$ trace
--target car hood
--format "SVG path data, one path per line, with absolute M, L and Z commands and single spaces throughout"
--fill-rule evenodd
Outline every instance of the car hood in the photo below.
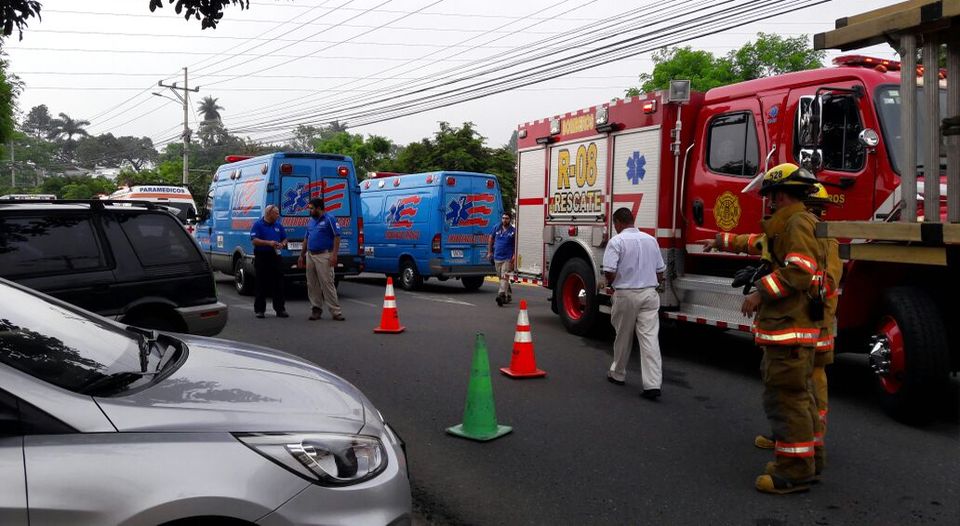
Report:
M 357 433 L 363 427 L 365 418 L 364 397 L 353 385 L 335 375 L 299 358 L 279 351 L 237 342 L 184 335 L 177 335 L 189 348 L 187 358 L 175 372 L 146 388 L 114 397 L 97 397 L 97 402 L 118 431 L 206 432 L 211 431 L 244 432 L 266 432 L 315 431 Z

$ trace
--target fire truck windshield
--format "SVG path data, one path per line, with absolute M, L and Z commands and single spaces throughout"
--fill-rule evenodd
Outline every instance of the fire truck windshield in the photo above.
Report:
M 901 173 L 898 157 L 902 156 L 902 139 L 900 115 L 901 104 L 900 85 L 885 85 L 878 88 L 875 102 L 892 167 L 896 172 Z M 928 116 L 922 111 L 916 111 L 917 133 L 918 168 L 923 168 L 923 147 L 927 139 Z M 940 120 L 946 116 L 946 89 L 940 89 Z M 945 139 L 941 135 L 941 166 L 945 163 L 947 148 Z M 922 105 L 924 88 L 920 87 L 917 96 L 918 105 Z

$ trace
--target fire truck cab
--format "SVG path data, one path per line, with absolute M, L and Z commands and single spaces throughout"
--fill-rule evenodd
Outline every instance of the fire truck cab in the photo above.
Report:
M 601 312 L 609 312 L 610 299 L 600 268 L 605 243 L 613 234 L 612 213 L 623 206 L 633 210 L 638 228 L 656 237 L 668 268 L 661 300 L 664 318 L 750 332 L 751 320 L 739 314 L 743 291 L 731 287 L 732 274 L 752 261 L 751 256 L 704 252 L 700 242 L 725 233 L 758 233 L 765 206 L 758 194 L 742 192 L 749 182 L 777 164 L 789 162 L 811 168 L 829 191 L 836 206 L 827 211 L 828 220 L 891 221 L 898 217 L 900 200 L 900 64 L 857 55 L 836 58 L 834 67 L 793 73 L 716 88 L 703 94 L 692 93 L 676 80 L 669 89 L 523 124 L 518 127 L 517 281 L 534 282 L 553 290 L 552 306 L 570 333 L 587 334 L 599 321 Z M 955 344 L 956 336 L 945 322 L 947 300 L 958 292 L 957 280 L 949 276 L 948 267 L 855 261 L 846 266 L 837 318 L 841 336 L 837 351 L 868 352 L 867 341 L 893 319 L 908 330 L 947 333 Z M 944 342 L 906 347 L 898 368 L 878 377 L 881 393 L 902 410 L 923 399 L 924 385 L 944 379 L 960 362 L 945 341 L 917 337 L 915 342 Z M 927 129 L 926 120 L 933 117 L 918 112 L 919 130 Z M 919 145 L 929 140 L 921 131 L 917 137 Z

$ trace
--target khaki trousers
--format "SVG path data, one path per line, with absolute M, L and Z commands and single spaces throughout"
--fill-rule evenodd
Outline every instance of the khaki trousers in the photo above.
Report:
M 661 388 L 662 380 L 662 363 L 658 338 L 660 297 L 655 288 L 625 289 L 616 290 L 612 299 L 611 321 L 616 331 L 616 338 L 614 344 L 614 359 L 609 370 L 609 375 L 620 382 L 625 380 L 626 369 L 633 347 L 635 333 L 637 338 L 641 355 L 641 376 L 644 390 Z
M 509 279 L 504 275 L 512 270 L 512 260 L 494 260 L 495 268 L 499 283 L 498 295 L 505 295 L 509 296 L 512 295 L 512 290 Z
M 325 301 L 334 317 L 342 314 L 338 299 L 335 283 L 334 270 L 330 263 L 332 252 L 318 254 L 307 253 L 306 268 L 306 275 L 309 300 L 313 308 L 322 312 Z
M 805 481 L 815 474 L 815 434 L 819 433 L 820 423 L 813 391 L 812 379 L 815 351 L 813 347 L 793 346 L 765 346 L 763 350 L 761 369 L 764 387 L 763 405 L 777 444 L 775 450 L 776 469 L 774 474 L 792 481 Z

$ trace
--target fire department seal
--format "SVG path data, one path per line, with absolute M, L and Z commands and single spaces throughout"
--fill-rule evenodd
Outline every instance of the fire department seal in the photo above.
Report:
M 717 226 L 722 230 L 729 231 L 736 227 L 740 221 L 741 211 L 739 201 L 736 195 L 729 191 L 726 191 L 717 198 L 714 209 L 714 214 Z

